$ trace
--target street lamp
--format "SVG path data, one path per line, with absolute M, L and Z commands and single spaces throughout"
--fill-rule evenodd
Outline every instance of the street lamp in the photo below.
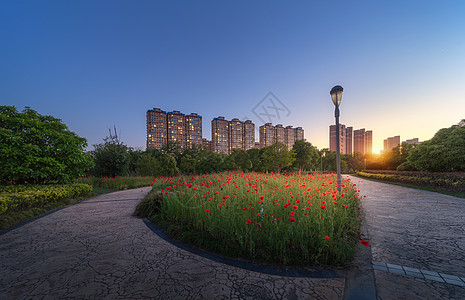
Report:
M 343 89 L 341 86 L 337 85 L 332 88 L 330 92 L 331 98 L 335 106 L 336 131 L 336 153 L 337 175 L 337 189 L 340 193 L 341 191 L 341 181 L 340 160 L 340 142 L 339 115 L 340 115 L 339 111 L 339 107 L 341 103 L 342 99 L 342 95 Z

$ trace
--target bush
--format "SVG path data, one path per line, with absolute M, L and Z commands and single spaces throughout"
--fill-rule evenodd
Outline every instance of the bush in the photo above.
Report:
M 33 207 L 38 207 L 51 202 L 56 202 L 62 199 L 67 198 L 75 197 L 92 191 L 92 186 L 87 184 L 75 183 L 74 184 L 58 185 L 22 185 L 2 186 L 0 192 L 0 214 L 6 211 L 21 210 L 27 209 Z

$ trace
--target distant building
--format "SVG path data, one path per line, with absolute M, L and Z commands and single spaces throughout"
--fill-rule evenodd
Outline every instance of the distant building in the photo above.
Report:
M 148 110 L 146 114 L 147 135 L 146 146 L 147 148 L 151 148 L 160 149 L 167 143 L 167 113 L 159 108 L 155 108 L 152 110 Z
M 346 126 L 342 124 L 339 124 L 339 128 L 340 152 L 341 154 L 345 154 L 346 138 L 345 140 L 346 132 Z M 336 129 L 337 129 L 336 125 L 330 125 L 329 129 L 330 131 L 330 135 L 329 133 L 330 139 L 330 151 L 335 151 L 337 150 L 337 146 L 336 144 L 337 140 L 336 135 Z
M 285 143 L 288 147 L 288 150 L 292 149 L 295 141 L 295 131 L 293 127 L 294 126 L 286 126 L 284 130 L 284 145 Z
M 400 145 L 400 136 L 396 136 L 392 137 L 389 137 L 383 141 L 384 147 L 384 152 L 391 151 L 391 150 L 399 145 Z
M 260 142 L 255 142 L 254 144 L 254 148 L 257 149 L 261 149 L 260 144 Z
M 348 154 L 352 155 L 353 153 L 353 127 L 346 127 L 345 133 L 344 150 L 344 154 Z
M 255 124 L 250 120 L 246 120 L 243 125 L 244 127 L 243 148 L 244 150 L 248 150 L 254 148 L 255 146 Z
M 211 121 L 211 135 L 212 133 L 211 147 L 212 151 L 218 153 L 229 153 L 229 122 L 220 116 L 215 118 Z
M 200 146 L 202 142 L 202 117 L 196 113 L 192 113 L 187 116 L 179 111 L 166 112 L 158 108 L 153 108 L 152 110 L 148 110 L 146 114 L 147 122 L 147 138 L 146 147 L 148 148 L 160 149 L 169 141 L 178 142 L 182 149 L 189 148 L 194 144 Z
M 365 152 L 364 154 L 368 153 L 372 153 L 373 137 L 373 132 L 371 130 L 367 130 L 366 132 L 365 130 Z
M 275 142 L 284 143 L 285 133 L 285 129 L 282 124 L 278 124 L 274 127 L 275 129 Z
M 244 131 L 244 124 L 237 118 L 233 118 L 229 123 L 229 146 L 228 153 L 232 153 L 232 149 L 242 149 L 243 147 Z
M 412 138 L 414 139 L 410 139 L 405 141 L 407 144 L 416 145 L 420 144 L 419 139 L 417 138 Z
M 295 141 L 300 140 L 304 140 L 304 131 L 302 127 L 296 127 L 295 130 Z
M 275 143 L 275 130 L 274 126 L 270 123 L 267 123 L 263 125 L 259 127 L 259 129 L 260 147 L 263 148 L 271 145 Z
M 200 116 L 196 113 L 192 113 L 189 115 L 185 116 L 186 141 L 186 147 L 191 149 L 193 145 L 200 146 L 202 146 L 202 117 Z

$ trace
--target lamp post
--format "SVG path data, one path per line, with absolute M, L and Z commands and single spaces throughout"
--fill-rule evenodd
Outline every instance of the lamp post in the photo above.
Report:
M 341 190 L 341 181 L 340 158 L 340 145 L 339 114 L 340 116 L 339 107 L 340 106 L 342 99 L 342 95 L 343 89 L 341 86 L 337 85 L 332 88 L 330 92 L 331 98 L 335 106 L 335 110 L 336 130 L 336 153 L 337 175 L 337 189 L 340 194 Z

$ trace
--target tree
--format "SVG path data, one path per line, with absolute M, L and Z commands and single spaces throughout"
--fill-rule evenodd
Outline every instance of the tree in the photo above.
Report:
M 175 159 L 172 155 L 167 153 L 163 153 L 160 158 L 160 171 L 161 175 L 168 176 L 173 176 L 179 174 L 179 169 L 177 168 L 177 164 Z
M 314 148 L 311 143 L 304 140 L 298 140 L 293 144 L 293 149 L 295 153 L 295 160 L 293 164 L 294 169 L 303 170 L 311 170 L 319 168 L 320 162 L 318 149 Z
M 458 125 L 454 125 L 449 128 L 440 129 L 431 140 L 423 142 L 423 143 L 410 150 L 406 162 L 398 167 L 401 169 L 413 168 L 417 170 L 434 172 L 441 171 L 465 171 L 465 127 Z
M 357 152 L 353 155 L 347 154 L 343 155 L 343 160 L 346 162 L 347 166 L 348 172 L 354 172 L 362 170 L 364 167 L 364 157 L 361 153 Z
M 128 168 L 129 164 L 128 155 L 128 147 L 124 143 L 119 140 L 115 126 L 113 135 L 110 129 L 109 132 L 109 136 L 104 139 L 104 143 L 94 145 L 94 149 L 91 153 L 94 159 L 95 166 L 92 172 L 95 176 L 105 176 L 114 177 L 119 176 L 126 175 Z
M 274 171 L 278 173 L 283 169 L 292 165 L 295 160 L 295 152 L 292 150 L 289 151 L 286 144 L 281 143 L 276 143 L 266 147 L 262 149 L 263 151 L 261 154 L 261 159 L 264 169 L 270 171 Z
M 239 169 L 245 172 L 246 172 L 252 169 L 252 162 L 249 158 L 248 152 L 246 150 L 240 149 L 233 149 L 232 153 L 230 155 L 231 160 L 234 162 L 234 169 Z
M 223 171 L 225 167 L 223 158 L 220 154 L 213 152 L 205 150 L 201 152 L 199 159 L 195 167 L 196 172 L 205 174 L 208 173 Z
M 136 164 L 136 168 L 137 174 L 145 176 L 156 176 L 161 174 L 160 165 L 160 164 L 156 158 L 150 153 L 146 153 L 141 155 Z
M 75 178 L 84 175 L 87 170 L 92 167 L 92 159 L 84 150 L 87 145 L 87 140 L 68 130 L 67 126 L 59 119 L 49 116 L 42 116 L 27 106 L 21 113 L 13 106 L 0 106 L 0 183 L 52 183 L 56 182 L 61 183 L 71 182 Z
M 189 154 L 183 154 L 183 155 L 180 160 L 180 170 L 184 173 L 193 173 L 195 170 L 195 166 L 197 162 L 197 159 L 193 157 Z
M 262 153 L 261 149 L 251 148 L 253 149 L 246 150 L 247 153 L 252 165 L 251 169 L 256 172 L 262 172 L 263 170 L 263 168 L 261 158 L 261 153 Z

